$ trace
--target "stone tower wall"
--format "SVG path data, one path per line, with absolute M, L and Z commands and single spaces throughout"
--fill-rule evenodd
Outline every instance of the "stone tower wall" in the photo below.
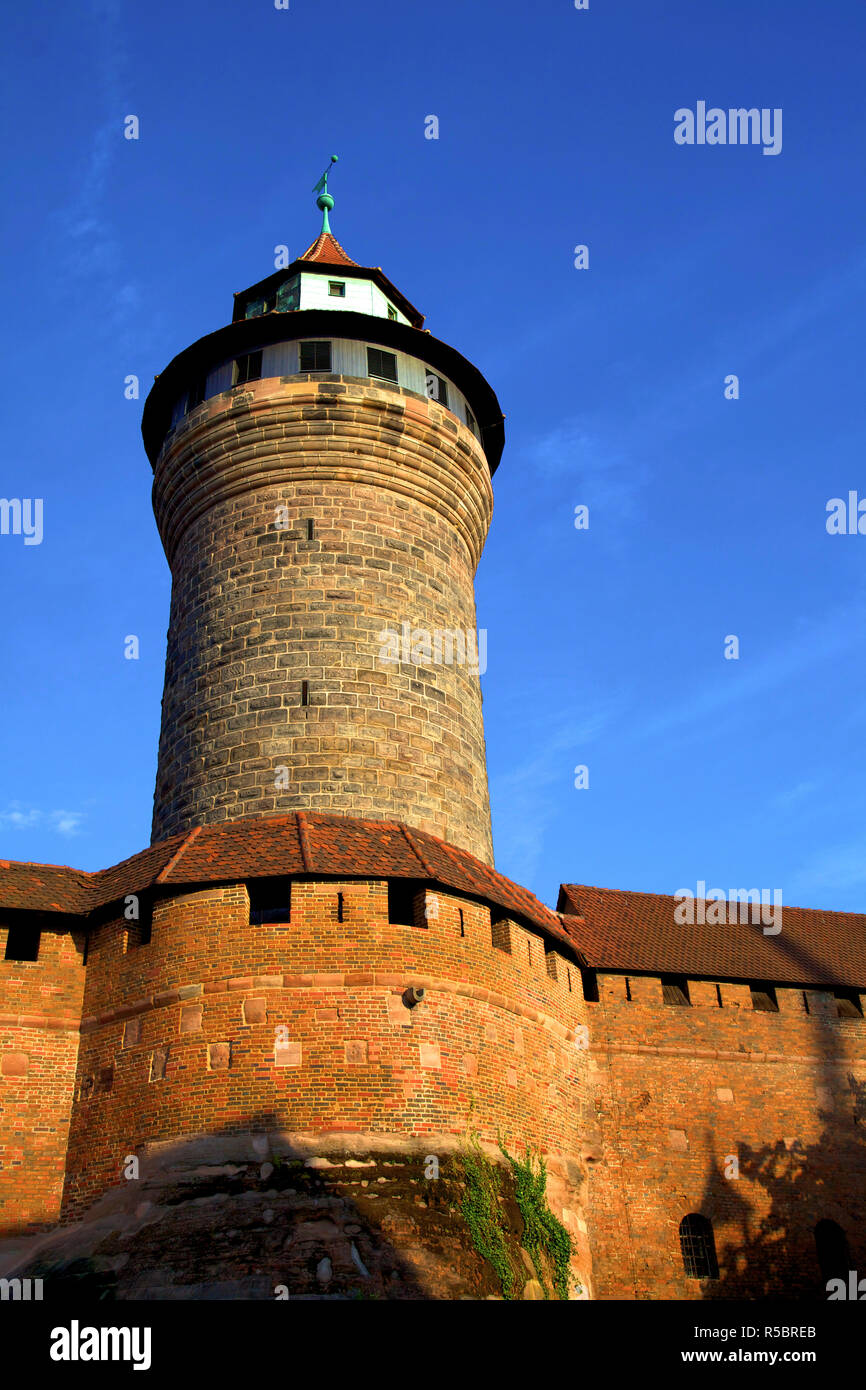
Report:
M 492 490 L 486 459 L 472 432 L 434 401 L 357 380 L 266 379 L 213 397 L 190 414 L 168 437 L 155 469 L 154 507 L 174 578 L 153 828 L 154 842 L 202 823 L 306 808 L 405 821 L 493 862 L 478 662 L 443 645 L 441 662 L 383 661 L 383 630 L 476 633 L 473 579 L 492 513 Z

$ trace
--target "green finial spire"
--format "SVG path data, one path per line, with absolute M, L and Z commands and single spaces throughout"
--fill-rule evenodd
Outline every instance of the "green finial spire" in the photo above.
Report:
M 330 233 L 330 228 L 328 214 L 334 207 L 334 199 L 327 191 L 327 182 L 331 167 L 338 160 L 338 156 L 332 155 L 329 164 L 321 178 L 312 190 L 320 195 L 317 199 L 317 205 L 323 214 L 322 234 Z

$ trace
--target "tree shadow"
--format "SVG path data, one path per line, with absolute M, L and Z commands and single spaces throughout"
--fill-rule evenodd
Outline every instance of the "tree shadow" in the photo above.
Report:
M 760 1146 L 737 1145 L 740 1178 L 764 1191 L 768 1204 L 760 1215 L 734 1179 L 724 1177 L 725 1155 L 709 1160 L 700 1212 L 710 1218 L 715 1226 L 720 1278 L 700 1280 L 701 1299 L 826 1300 L 828 1278 L 848 1275 L 843 1263 L 866 1270 L 866 1084 L 851 1071 L 851 1050 L 845 1048 L 845 1036 L 860 1046 L 865 1029 L 861 1020 L 855 1032 L 841 1027 L 838 1019 L 810 1012 L 813 1049 L 819 1063 L 803 1061 L 817 1083 L 827 1082 L 829 1104 L 816 1104 L 814 1112 L 824 1128 L 810 1144 L 793 1134 Z M 821 979 L 821 963 L 802 943 L 778 939 L 777 947 L 802 967 L 804 980 Z M 825 983 L 805 987 L 830 992 L 845 985 L 825 978 Z M 847 1072 L 844 1090 L 831 1082 L 843 1069 Z M 816 1241 L 816 1227 L 825 1222 Z

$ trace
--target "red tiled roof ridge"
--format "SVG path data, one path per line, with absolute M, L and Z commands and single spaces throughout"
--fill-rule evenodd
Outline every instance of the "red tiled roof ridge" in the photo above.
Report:
M 295 813 L 296 826 L 301 856 L 304 867 L 308 873 L 310 870 L 310 852 L 309 839 L 306 822 L 305 812 L 299 811 Z
M 429 877 L 434 878 L 436 877 L 424 857 L 415 844 L 409 828 L 404 823 L 398 823 L 409 847 Z
M 176 865 L 187 848 L 200 834 L 202 826 L 195 826 L 187 834 L 173 856 L 169 860 L 157 876 L 155 882 L 160 883 L 166 881 L 171 871 Z

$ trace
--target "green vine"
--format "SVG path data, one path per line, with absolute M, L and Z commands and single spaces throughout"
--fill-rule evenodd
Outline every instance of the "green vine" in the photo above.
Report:
M 570 1265 L 572 1250 L 571 1239 L 566 1229 L 550 1210 L 546 1194 L 547 1171 L 541 1153 L 528 1148 L 525 1159 L 521 1160 L 509 1154 L 500 1138 L 499 1147 L 510 1166 L 514 1180 L 516 1201 L 524 1222 L 523 1246 L 529 1253 L 546 1299 L 550 1297 L 543 1269 L 542 1256 L 546 1257 L 553 1271 L 553 1286 L 556 1297 L 568 1300 L 570 1284 L 573 1278 Z
M 475 1249 L 491 1266 L 497 1275 L 505 1299 L 510 1300 L 513 1296 L 515 1277 L 509 1254 L 501 1202 L 502 1188 L 502 1174 L 498 1166 L 485 1155 L 475 1134 L 471 1134 L 458 1153 L 465 1183 L 460 1209 L 469 1229 Z

